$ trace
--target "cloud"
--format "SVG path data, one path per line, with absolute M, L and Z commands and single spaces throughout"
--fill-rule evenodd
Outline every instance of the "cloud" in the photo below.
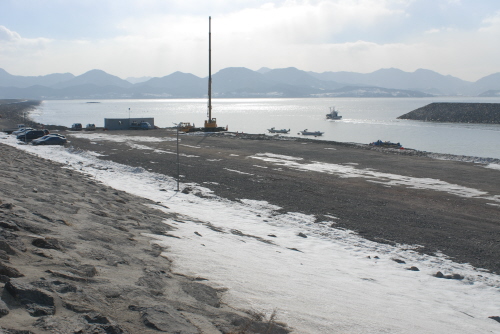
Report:
M 326 1 L 287 0 L 270 2 L 258 1 L 259 5 L 255 6 L 255 1 L 234 2 L 241 6 L 232 11 L 223 11 L 212 14 L 213 19 L 213 31 L 217 33 L 219 38 L 248 38 L 264 40 L 272 39 L 281 43 L 319 43 L 326 40 L 331 40 L 333 36 L 351 31 L 354 27 L 356 31 L 363 30 L 368 31 L 385 25 L 389 22 L 394 22 L 394 18 L 402 18 L 405 14 L 400 1 L 366 0 L 346 1 L 348 0 Z M 117 24 L 124 33 L 139 34 L 150 37 L 161 37 L 173 32 L 187 36 L 193 35 L 206 34 L 208 15 L 197 15 L 167 14 L 159 12 L 145 18 L 137 15 L 129 16 Z M 186 1 L 190 3 L 197 1 Z
M 21 51 L 34 51 L 39 50 L 45 48 L 46 44 L 50 42 L 48 39 L 42 38 L 31 39 L 23 38 L 19 33 L 10 30 L 6 27 L 0 25 L 0 50 L 4 52 L 13 52 L 14 50 Z
M 291 66 L 310 71 L 340 71 L 371 72 L 383 67 L 396 67 L 408 71 L 426 67 L 444 74 L 471 76 L 486 75 L 500 69 L 496 63 L 499 55 L 497 42 L 500 31 L 500 13 L 492 11 L 485 5 L 456 0 L 241 0 L 237 1 L 215 0 L 210 2 L 198 0 L 91 0 L 57 1 L 41 0 L 32 6 L 28 0 L 11 1 L 10 13 L 19 10 L 18 17 L 0 15 L 4 26 L 0 26 L 0 58 L 2 67 L 21 75 L 35 75 L 67 71 L 77 75 L 95 68 L 123 77 L 134 76 L 164 76 L 176 71 L 188 72 L 202 77 L 208 75 L 208 15 L 212 16 L 212 72 L 226 67 L 241 66 L 256 70 L 261 67 L 282 68 Z
M 496 13 L 490 16 L 489 16 L 482 21 L 483 26 L 478 30 L 481 32 L 489 33 L 493 33 L 497 34 L 500 33 L 500 12 L 496 12 Z
M 319 0 L 245 1 L 229 2 L 220 0 L 208 3 L 194 0 L 170 1 L 147 0 L 142 2 L 130 0 L 110 0 L 95 8 L 112 13 L 108 20 L 118 34 L 110 37 L 103 31 L 101 38 L 47 40 L 39 38 L 40 47 L 44 47 L 45 66 L 41 67 L 38 62 L 32 64 L 45 73 L 67 71 L 78 74 L 94 68 L 100 68 L 110 73 L 123 76 L 161 76 L 169 74 L 177 70 L 203 76 L 207 75 L 208 59 L 208 12 L 213 9 L 212 29 L 213 71 L 232 66 L 243 66 L 256 69 L 263 66 L 282 67 L 290 66 L 303 67 L 308 59 L 316 59 L 315 50 L 327 49 L 343 35 L 355 30 L 359 32 L 372 30 L 404 15 L 400 0 L 339 0 L 335 1 Z M 22 39 L 18 34 L 17 48 L 22 44 L 37 43 L 33 40 Z M 90 5 L 79 2 L 76 6 L 82 11 Z M 339 39 L 351 39 L 345 36 Z M 188 7 L 197 9 L 193 12 Z
M 24 38 L 18 33 L 9 29 L 4 26 L 0 26 L 0 61 L 1 67 L 7 70 L 12 74 L 19 75 L 34 75 L 39 74 L 40 68 L 45 66 L 46 60 L 44 52 L 50 46 L 50 40 L 43 38 L 38 38 L 32 39 Z
M 0 41 L 1 43 L 8 42 L 13 42 L 13 43 L 21 41 L 21 37 L 18 33 L 11 31 L 4 26 L 0 25 Z
M 423 34 L 432 34 L 447 33 L 451 32 L 456 31 L 456 29 L 451 27 L 444 27 L 442 28 L 433 28 L 423 32 L 425 33 Z

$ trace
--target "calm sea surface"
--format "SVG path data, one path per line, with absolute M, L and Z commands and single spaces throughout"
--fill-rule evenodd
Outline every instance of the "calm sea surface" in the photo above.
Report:
M 305 129 L 324 132 L 322 139 L 344 142 L 369 143 L 378 140 L 399 142 L 405 147 L 432 152 L 495 158 L 500 158 L 500 125 L 463 124 L 453 123 L 437 123 L 403 120 L 397 120 L 398 116 L 433 102 L 469 102 L 500 103 L 500 98 L 449 97 L 437 98 L 366 98 L 270 99 L 212 99 L 212 117 L 216 117 L 219 126 L 229 126 L 229 131 L 251 133 L 268 133 L 267 129 L 274 127 L 278 129 L 286 128 L 291 130 L 289 136 L 298 136 L 298 132 Z M 44 101 L 38 109 L 30 115 L 39 123 L 70 126 L 74 123 L 104 125 L 104 118 L 129 118 L 154 117 L 156 126 L 169 127 L 179 122 L 190 122 L 202 127 L 207 115 L 207 99 L 158 99 L 128 100 L 50 100 Z M 325 116 L 331 106 L 335 106 L 343 117 L 342 121 L 328 121 Z

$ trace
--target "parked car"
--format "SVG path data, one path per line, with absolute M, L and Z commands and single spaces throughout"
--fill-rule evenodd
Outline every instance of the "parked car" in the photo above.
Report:
M 67 141 L 66 137 L 58 134 L 50 134 L 39 138 L 32 141 L 32 145 L 63 145 L 67 143 Z
M 94 131 L 96 128 L 95 124 L 87 124 L 85 128 L 86 131 Z
M 80 123 L 75 123 L 71 126 L 71 130 L 74 131 L 81 131 L 82 129 L 82 124 Z
M 59 137 L 67 139 L 66 138 L 65 136 L 58 133 L 49 133 L 47 134 L 42 137 L 36 139 L 36 140 L 46 137 Z
M 30 141 L 44 136 L 50 133 L 49 132 L 48 130 L 30 130 L 28 131 L 27 131 L 18 135 L 17 134 L 17 139 L 23 141 Z
M 18 135 L 27 131 L 34 130 L 33 128 L 28 127 L 24 127 L 22 128 L 18 128 L 18 130 L 13 131 L 12 134 L 17 136 Z
M 153 128 L 151 124 L 148 122 L 144 122 L 146 121 L 139 122 L 133 121 L 130 125 L 130 129 L 137 129 L 148 130 Z
M 58 133 L 50 133 L 45 136 L 55 136 L 63 138 L 67 138 L 65 136 Z

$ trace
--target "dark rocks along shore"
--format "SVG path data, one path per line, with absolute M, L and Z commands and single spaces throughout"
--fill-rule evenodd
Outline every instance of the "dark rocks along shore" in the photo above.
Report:
M 500 124 L 500 104 L 496 103 L 433 103 L 417 109 L 398 117 L 398 119 L 421 120 L 421 121 L 444 122 L 469 123 Z

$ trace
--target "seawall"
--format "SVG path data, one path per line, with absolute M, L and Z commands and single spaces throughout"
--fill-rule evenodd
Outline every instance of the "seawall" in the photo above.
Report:
M 432 103 L 405 114 L 398 117 L 398 119 L 405 119 L 426 121 L 439 122 L 472 123 L 495 124 L 500 124 L 500 103 L 443 103 Z

